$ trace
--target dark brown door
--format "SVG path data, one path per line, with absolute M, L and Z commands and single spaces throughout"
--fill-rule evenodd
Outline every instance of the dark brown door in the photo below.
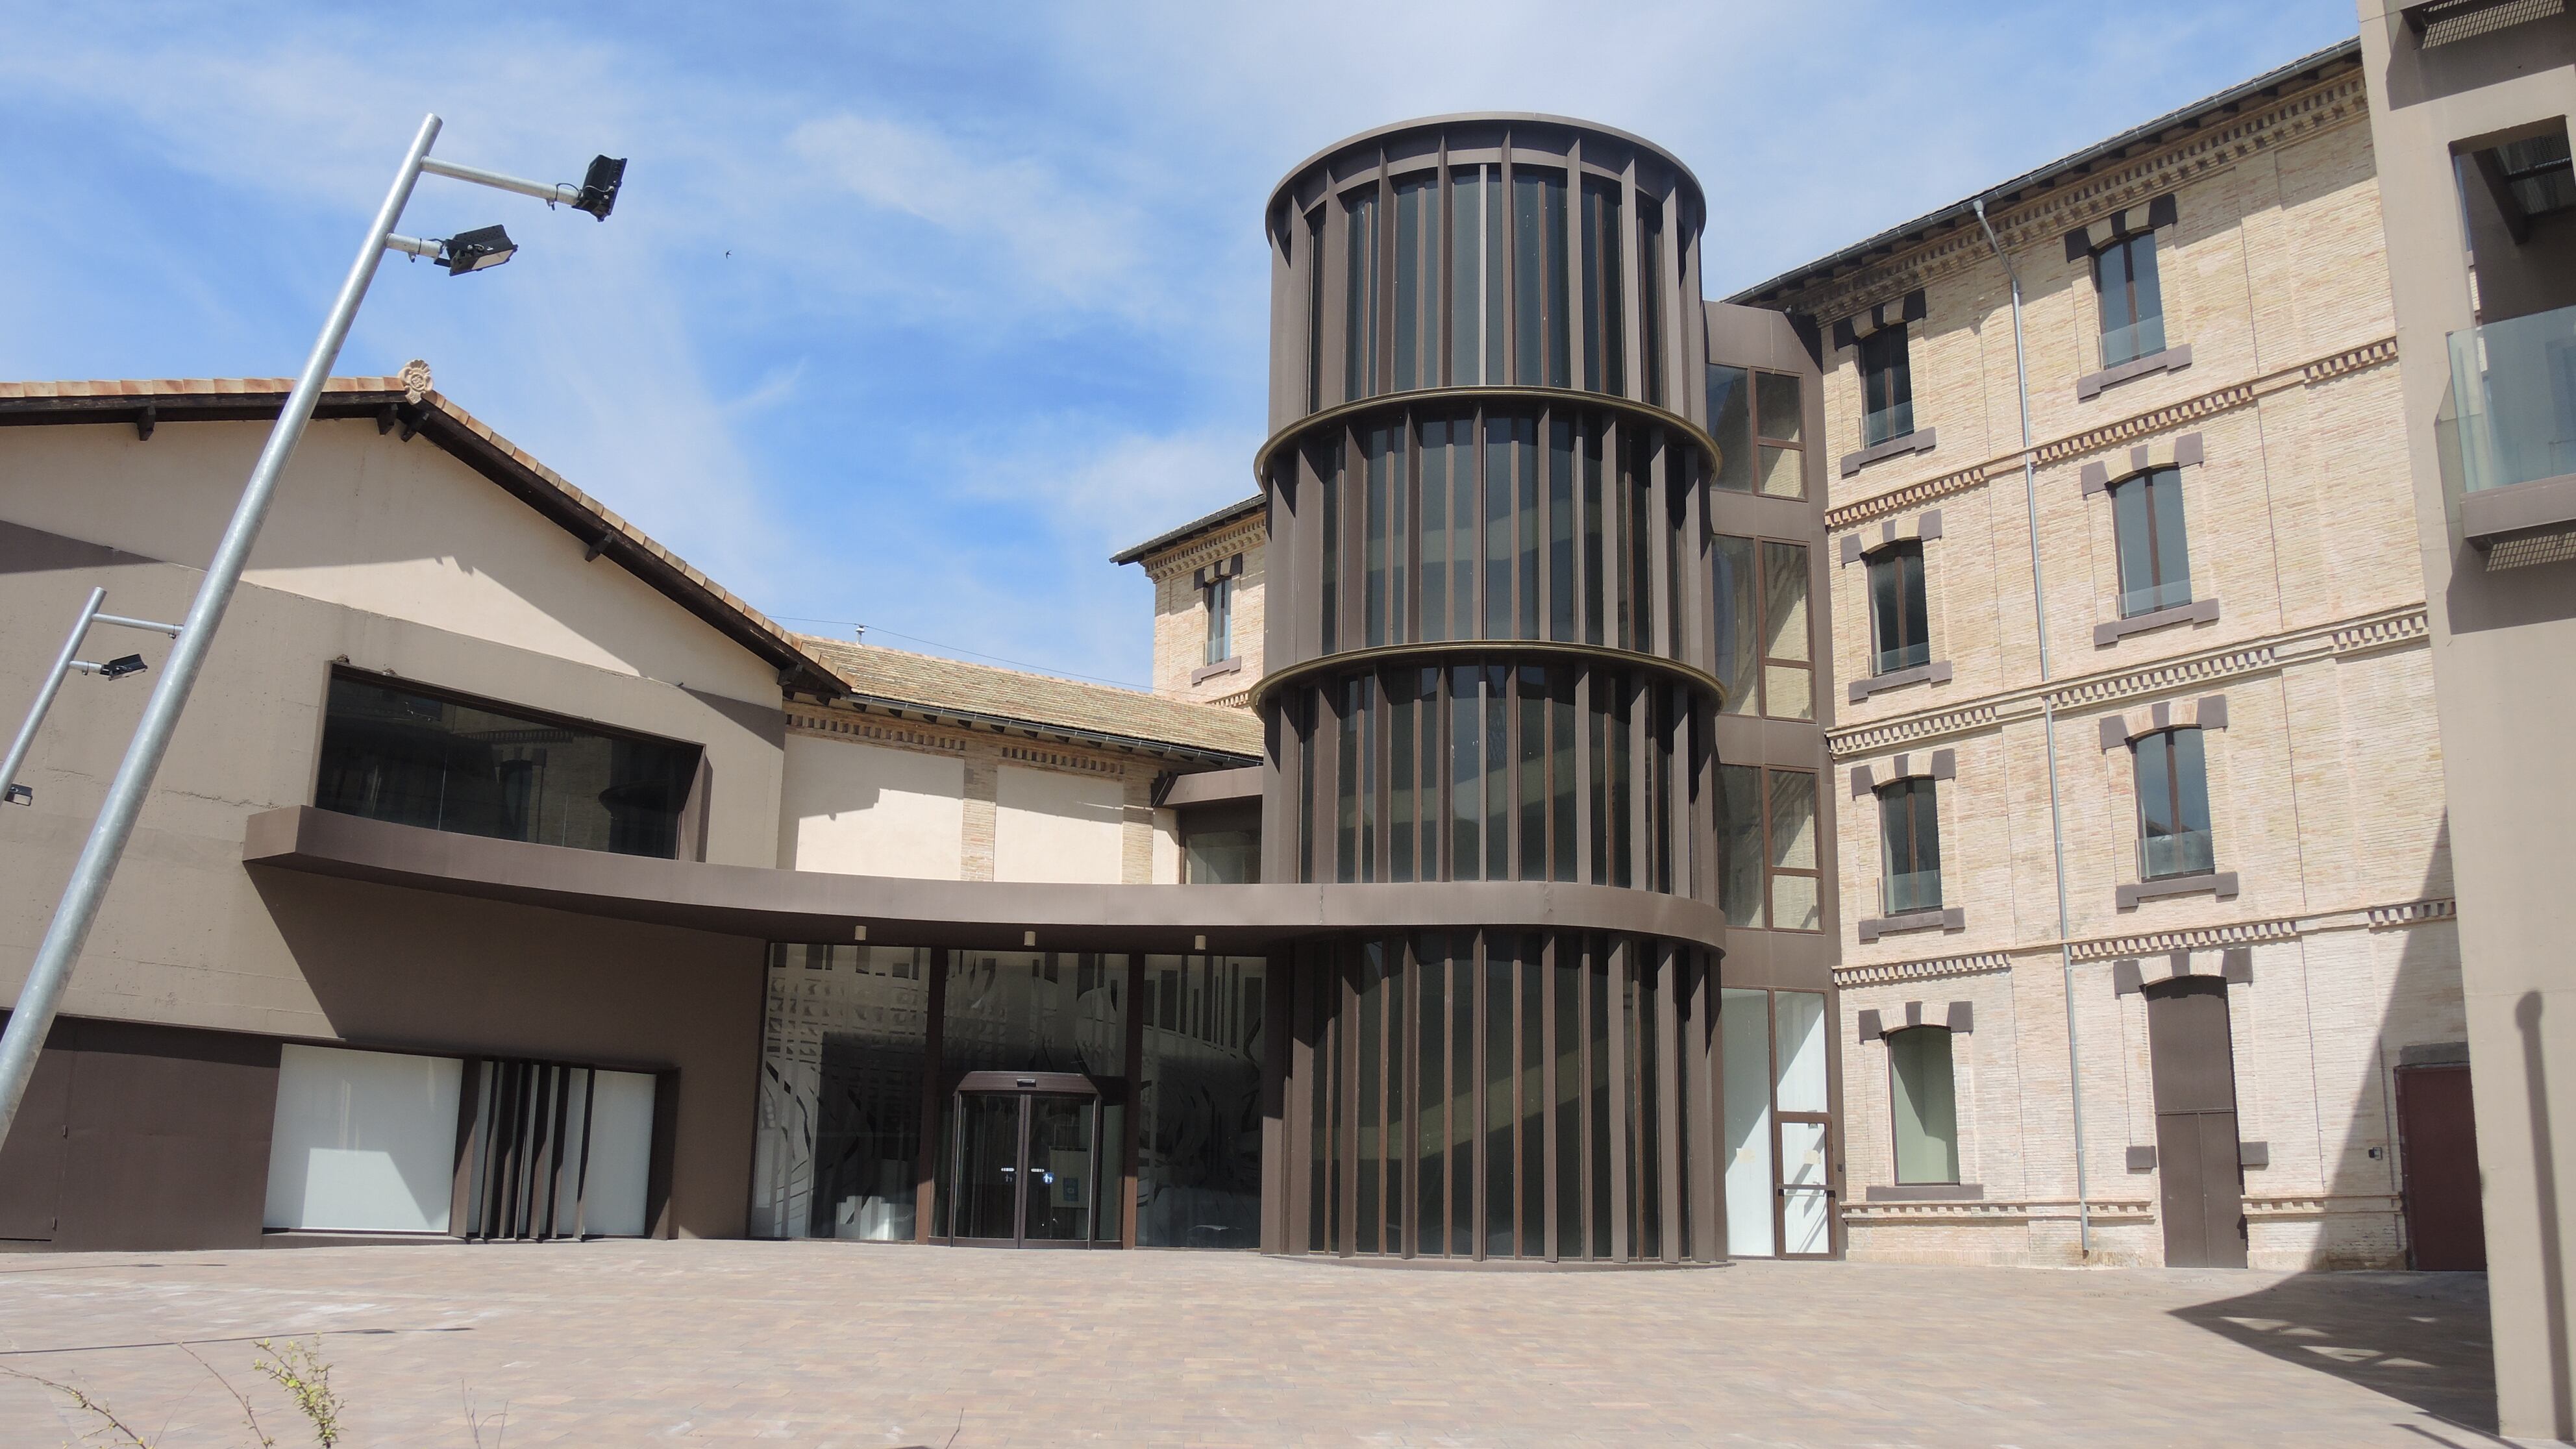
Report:
M 0 1240 L 49 1241 L 55 1236 L 56 1218 L 67 1157 L 67 1127 L 73 1052 L 51 1047 L 41 1050 L 4 1148 L 0 1146 Z M 53 1039 L 62 1038 L 62 1028 L 56 1027 Z
M 2469 1066 L 2462 1064 L 2403 1068 L 2395 1073 L 2400 1158 L 2411 1267 L 2426 1271 L 2483 1271 L 2486 1264 Z
M 2167 1266 L 2243 1267 L 2248 1261 L 2230 1034 L 2224 982 L 2211 977 L 2183 977 L 2147 989 L 2161 1212 Z

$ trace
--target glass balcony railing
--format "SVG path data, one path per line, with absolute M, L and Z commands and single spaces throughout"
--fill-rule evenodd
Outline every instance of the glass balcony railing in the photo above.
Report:
M 1914 433 L 1915 429 L 1913 408 L 1910 400 L 1864 412 L 1864 444 L 1872 446 Z
M 2132 618 L 2193 602 L 2191 582 L 2186 579 L 2123 590 L 2121 597 L 2122 618 Z
M 1933 869 L 1892 874 L 1887 880 L 1887 911 L 1891 916 L 1940 909 L 1942 896 L 1940 869 Z
M 1874 673 L 1881 676 L 1928 663 L 1930 658 L 1928 641 L 1920 641 L 1897 647 L 1879 647 L 1873 651 Z
M 2472 494 L 2576 473 L 2576 307 L 2568 307 L 2457 331 L 2448 336 L 2464 492 Z
M 2179 832 L 2147 835 L 2142 840 L 2142 878 L 2149 880 L 2209 873 L 2215 869 L 2211 833 L 2205 830 L 2188 830 Z
M 2166 345 L 2164 323 L 2160 314 L 2105 332 L 2102 337 L 2102 366 L 2109 368 L 2164 350 Z

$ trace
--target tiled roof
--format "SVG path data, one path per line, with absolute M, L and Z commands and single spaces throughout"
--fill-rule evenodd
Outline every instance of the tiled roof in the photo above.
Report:
M 378 411 L 429 438 L 569 532 L 770 662 L 820 680 L 830 677 L 822 665 L 801 650 L 798 638 L 434 389 L 425 363 L 413 363 L 404 376 L 330 377 L 316 406 L 317 418 L 367 416 Z M 141 417 L 136 405 L 150 406 L 162 422 L 199 418 L 273 418 L 294 385 L 292 378 L 235 378 L 0 382 L 0 422 L 126 421 Z
M 1257 759 L 1262 751 L 1263 731 L 1257 715 L 1242 709 L 1185 702 L 1136 691 L 803 634 L 797 640 L 806 653 L 827 663 L 854 693 L 875 700 L 1003 720 L 1049 732 L 1103 737 L 1114 742 L 1169 746 Z
M 1257 495 L 1165 532 L 1113 555 L 1111 561 L 1122 565 L 1139 561 L 1149 554 L 1194 535 L 1232 522 L 1261 508 L 1265 501 L 1264 495 Z

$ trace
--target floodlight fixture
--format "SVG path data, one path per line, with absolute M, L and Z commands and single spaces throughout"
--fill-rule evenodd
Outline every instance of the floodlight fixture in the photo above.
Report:
M 574 209 L 583 211 L 602 221 L 607 219 L 616 201 L 627 162 L 625 158 L 615 158 L 599 155 L 591 162 L 577 198 L 569 203 Z
M 88 938 L 220 623 L 244 572 L 287 465 L 316 410 L 330 373 L 386 250 L 433 258 L 456 276 L 501 265 L 517 248 L 498 225 L 425 241 L 394 232 L 423 172 L 527 195 L 606 220 L 622 187 L 624 159 L 594 158 L 582 186 L 539 183 L 429 157 L 444 122 L 434 113 L 424 118 L 336 296 L 313 348 L 283 404 L 214 554 L 205 566 L 183 624 L 172 625 L 100 615 L 105 589 L 94 589 L 15 739 L 0 757 L 0 801 L 26 803 L 31 792 L 13 780 L 65 675 L 76 672 L 122 677 L 145 669 L 141 656 L 124 656 L 96 666 L 74 658 L 86 629 L 98 621 L 168 633 L 175 640 L 25 975 L 0 1038 L 0 1144 L 7 1141 L 73 968 Z
M 5 787 L 5 792 L 0 792 L 0 803 L 32 806 L 33 796 L 32 788 L 26 785 L 13 783 Z
M 499 224 L 458 233 L 443 243 L 437 263 L 456 275 L 488 269 L 508 262 L 518 248 Z
M 501 173 L 425 157 L 420 167 L 422 171 L 535 197 L 551 204 L 579 210 L 605 221 L 613 207 L 622 184 L 626 160 L 600 155 L 589 164 L 583 184 L 535 182 Z

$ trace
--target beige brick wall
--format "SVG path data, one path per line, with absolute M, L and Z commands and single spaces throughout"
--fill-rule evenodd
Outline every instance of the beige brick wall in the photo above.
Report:
M 1923 1262 L 2072 1262 L 2077 1239 L 2065 956 L 2070 951 L 2094 1259 L 2160 1264 L 2156 1174 L 2127 1170 L 2127 1148 L 2156 1141 L 2143 998 L 2114 992 L 2113 962 L 2142 958 L 2152 981 L 2172 951 L 2213 976 L 2229 947 L 2251 950 L 2252 980 L 2228 986 L 2242 1139 L 2266 1143 L 2270 1164 L 2245 1173 L 2251 1261 L 2269 1268 L 2387 1266 L 2404 1262 L 2390 1074 L 2405 1048 L 2464 1040 L 2441 773 L 2376 184 L 2356 79 L 2345 78 L 2255 119 L 2224 147 L 2195 137 L 2068 202 L 2056 192 L 1996 218 L 2025 285 L 2038 545 L 2047 588 L 2048 677 L 2039 671 L 2007 278 L 1980 237 L 1887 259 L 1817 303 L 1823 322 L 1923 286 L 1928 304 L 1910 339 L 1917 426 L 1938 429 L 1939 446 L 1842 477 L 1829 465 L 1828 526 L 1869 539 L 1939 508 L 1942 536 L 1925 544 L 1932 654 L 1953 676 L 1836 704 L 1834 801 L 1843 842 L 1842 1035 L 1848 1243 L 1852 1256 Z M 2116 887 L 2139 879 L 2131 756 L 2101 749 L 2099 721 L 2224 694 L 2228 725 L 2205 733 L 2217 869 L 2237 873 L 2240 888 L 2116 905 Z M 2205 461 L 2182 469 L 2194 599 L 2216 598 L 2219 617 L 2095 644 L 2094 625 L 2119 617 L 2116 543 L 2108 500 L 2080 488 L 2086 462 L 2123 475 L 2132 446 L 2165 448 L 2197 432 Z M 1858 1011 L 1902 1012 L 1969 1003 L 1976 1029 L 1955 1045 L 1962 1180 L 1984 1189 L 1972 1203 L 1868 1202 L 1868 1189 L 1894 1182 L 1885 1045 L 1857 1037 Z M 2190 344 L 2192 365 L 2077 398 L 2076 379 L 2101 367 L 2090 271 L 2063 258 L 2064 231 L 2170 191 L 2178 220 L 2157 239 L 2169 344 Z M 1935 748 L 1955 751 L 1956 777 L 1939 785 L 1944 904 L 1963 911 L 1962 925 L 1858 940 L 1853 921 L 1881 913 L 1876 801 L 1848 788 L 1856 764 L 1884 783 L 1901 752 L 1918 774 Z M 1838 685 L 1871 674 L 1865 568 L 1837 562 L 1830 650 Z M 1849 351 L 1826 357 L 1827 456 L 1860 447 L 1858 367 Z M 2052 714 L 2069 920 L 2059 929 L 2047 717 Z
M 1182 542 L 1143 561 L 1155 589 L 1152 686 L 1157 694 L 1204 703 L 1240 703 L 1258 681 L 1263 667 L 1263 632 L 1266 626 L 1266 523 L 1258 515 Z M 1208 618 L 1205 597 L 1195 580 L 1197 569 L 1238 555 L 1244 560 L 1233 591 L 1232 648 L 1242 667 L 1192 683 L 1191 674 L 1205 666 Z

